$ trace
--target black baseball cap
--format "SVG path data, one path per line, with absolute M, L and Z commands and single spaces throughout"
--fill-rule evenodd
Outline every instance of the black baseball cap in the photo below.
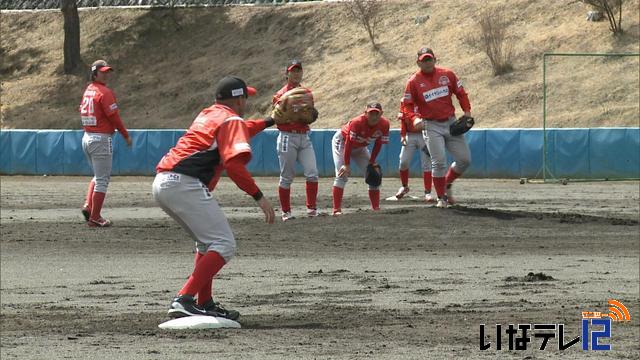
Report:
M 115 70 L 104 60 L 97 60 L 92 63 L 91 68 L 91 72 L 94 73 L 97 71 L 103 72 L 107 72 L 111 70 Z
M 372 102 L 372 103 L 367 104 L 365 112 L 366 111 L 367 113 L 373 111 L 382 112 L 382 108 L 381 104 L 376 102 Z
M 433 59 L 435 59 L 435 56 L 433 51 L 431 48 L 423 47 L 417 52 L 418 60 L 421 61 L 425 59 L 423 58 L 429 57 Z
M 302 62 L 296 59 L 294 59 L 289 62 L 286 67 L 286 71 L 288 72 L 297 67 L 301 69 L 302 69 Z
M 226 76 L 220 80 L 216 86 L 216 100 L 221 100 L 244 96 L 244 97 L 251 96 L 255 95 L 257 92 L 255 88 L 247 86 L 244 80 L 238 77 L 234 76 Z

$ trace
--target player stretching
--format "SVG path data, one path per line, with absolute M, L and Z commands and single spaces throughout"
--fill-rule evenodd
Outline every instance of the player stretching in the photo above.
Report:
M 371 103 L 366 106 L 364 113 L 352 119 L 334 134 L 332 141 L 333 158 L 335 166 L 336 176 L 333 186 L 333 216 L 342 214 L 341 204 L 345 186 L 351 173 L 350 162 L 352 158 L 363 172 L 369 164 L 374 164 L 383 144 L 387 144 L 389 139 L 389 130 L 390 124 L 388 120 L 382 116 L 382 106 L 378 103 Z M 379 210 L 380 192 L 379 187 L 369 185 L 369 196 L 371 204 L 373 210 Z M 366 146 L 375 141 L 371 154 Z
M 253 121 L 244 121 L 243 117 L 248 97 L 255 94 L 255 89 L 247 86 L 245 82 L 237 77 L 227 76 L 218 83 L 216 93 L 216 103 L 200 112 L 186 133 L 169 152 L 162 158 L 157 166 L 157 174 L 153 184 L 153 195 L 164 211 L 177 221 L 195 239 L 196 247 L 194 271 L 172 302 L 168 314 L 172 317 L 203 315 L 223 317 L 235 320 L 240 316 L 239 312 L 226 309 L 212 299 L 212 279 L 235 254 L 236 242 L 226 217 L 211 193 L 214 189 L 223 171 L 241 189 L 254 198 L 263 212 L 267 223 L 273 223 L 275 216 L 273 209 L 245 167 L 252 155 L 249 138 L 275 121 L 271 118 Z
M 446 68 L 435 65 L 436 59 L 433 51 L 429 48 L 421 48 L 417 55 L 417 66 L 421 69 L 411 76 L 405 87 L 404 106 L 408 116 L 413 120 L 414 124 L 424 123 L 423 135 L 432 160 L 433 183 L 438 198 L 437 207 L 445 208 L 454 203 L 451 191 L 451 185 L 470 165 L 470 151 L 465 139 L 464 135 L 452 136 L 449 130 L 450 125 L 455 121 L 455 109 L 451 100 L 452 94 L 456 96 L 465 115 L 470 117 L 471 105 L 462 83 L 452 71 Z M 454 161 L 447 172 L 445 149 L 451 154 Z
M 403 198 L 410 190 L 408 185 L 409 177 L 409 169 L 411 160 L 415 152 L 419 152 L 423 173 L 424 197 L 426 202 L 431 203 L 436 201 L 435 197 L 431 195 L 432 181 L 431 162 L 431 158 L 427 148 L 425 140 L 422 134 L 423 126 L 423 122 L 413 125 L 413 119 L 407 115 L 402 103 L 397 117 L 401 124 L 401 142 L 402 146 L 399 157 L 399 171 L 402 186 L 395 195 L 397 199 Z
M 277 151 L 280 168 L 279 193 L 282 215 L 282 220 L 286 221 L 294 218 L 291 211 L 290 197 L 291 185 L 295 176 L 295 168 L 297 161 L 302 165 L 306 182 L 306 198 L 307 216 L 314 217 L 319 215 L 316 202 L 318 190 L 318 173 L 315 154 L 309 135 L 310 130 L 309 125 L 301 122 L 293 121 L 289 123 L 276 125 L 280 132 L 277 139 Z M 281 100 L 281 96 L 288 91 L 301 86 L 303 74 L 302 63 L 297 60 L 292 60 L 286 67 L 287 84 L 282 87 L 273 97 L 273 105 L 277 104 Z M 307 89 L 308 93 L 312 97 L 311 91 Z
M 112 225 L 110 220 L 102 218 L 101 213 L 111 175 L 113 150 L 112 143 L 112 136 L 116 128 L 120 133 L 129 147 L 131 147 L 132 141 L 119 115 L 119 111 L 114 93 L 107 86 L 112 74 L 113 70 L 104 60 L 97 60 L 91 66 L 91 82 L 85 90 L 79 109 L 82 123 L 85 133 L 82 139 L 82 147 L 92 169 L 94 176 L 89 184 L 85 202 L 81 211 L 89 227 L 107 227 Z

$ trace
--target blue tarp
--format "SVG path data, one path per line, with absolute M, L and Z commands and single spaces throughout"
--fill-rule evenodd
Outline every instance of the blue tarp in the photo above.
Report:
M 554 177 L 581 178 L 640 178 L 640 128 L 604 128 L 580 129 L 547 129 L 547 169 Z M 2 130 L 0 134 L 0 174 L 90 175 L 91 171 L 81 147 L 82 130 Z M 540 129 L 476 129 L 465 135 L 472 154 L 472 164 L 464 177 L 489 178 L 538 178 L 542 177 L 544 132 Z M 114 137 L 114 152 L 113 175 L 152 175 L 158 161 L 177 141 L 184 134 L 184 130 L 131 130 L 134 146 L 129 149 L 117 133 Z M 252 138 L 253 156 L 248 168 L 255 175 L 278 175 L 279 169 L 276 148 L 277 130 L 269 129 Z M 333 176 L 334 170 L 331 148 L 331 140 L 336 130 L 313 130 L 310 136 L 315 148 L 318 170 L 322 176 Z M 400 143 L 398 130 L 392 130 L 389 144 L 383 147 L 378 159 L 388 177 L 396 174 L 399 161 Z M 411 174 L 417 176 L 422 172 L 418 153 L 411 162 Z M 302 176 L 302 168 L 298 165 L 298 173 Z M 355 169 L 357 174 L 361 174 L 360 170 Z

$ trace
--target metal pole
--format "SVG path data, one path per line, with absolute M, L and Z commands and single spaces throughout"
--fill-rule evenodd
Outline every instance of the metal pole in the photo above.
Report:
M 542 166 L 543 182 L 546 182 L 547 153 L 547 143 L 546 120 L 546 63 L 547 55 L 546 52 L 543 56 L 543 162 Z

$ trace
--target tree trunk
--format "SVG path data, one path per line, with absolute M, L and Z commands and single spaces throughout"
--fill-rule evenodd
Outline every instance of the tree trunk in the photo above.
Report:
M 80 70 L 82 62 L 80 54 L 80 25 L 76 0 L 61 0 L 61 10 L 64 16 L 64 73 L 69 74 L 74 73 Z

